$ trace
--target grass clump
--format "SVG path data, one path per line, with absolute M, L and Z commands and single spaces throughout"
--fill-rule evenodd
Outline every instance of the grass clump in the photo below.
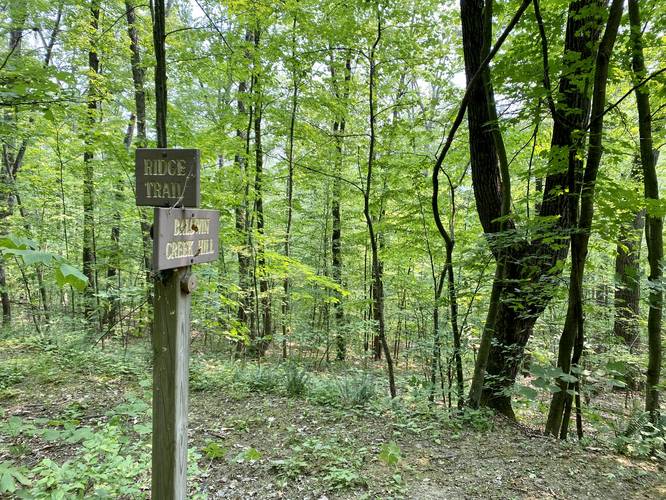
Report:
M 250 392 L 257 392 L 276 393 L 279 386 L 281 377 L 274 368 L 262 366 L 257 366 L 259 367 L 242 372 L 242 380 Z
M 368 374 L 364 374 L 344 378 L 338 382 L 338 387 L 339 397 L 342 404 L 349 407 L 362 407 L 368 404 L 376 395 L 376 389 L 374 381 Z
M 292 363 L 287 365 L 285 372 L 285 386 L 286 392 L 289 396 L 296 397 L 303 396 L 308 391 L 309 376 L 306 370 L 298 367 L 298 366 Z

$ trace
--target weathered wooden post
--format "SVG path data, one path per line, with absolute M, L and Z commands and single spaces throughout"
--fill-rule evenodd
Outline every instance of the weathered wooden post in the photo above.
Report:
M 190 266 L 163 273 L 155 280 L 153 336 L 153 404 L 152 447 L 152 499 L 185 499 L 187 491 L 186 479 L 187 471 L 187 438 L 188 386 L 190 321 L 191 294 L 181 289 L 180 280 L 190 273 Z
M 197 284 L 191 272 L 191 264 L 215 261 L 218 255 L 219 212 L 212 210 L 191 209 L 182 207 L 198 207 L 200 200 L 199 173 L 199 151 L 192 149 L 159 149 L 136 149 L 136 196 L 137 206 L 154 206 L 153 245 L 153 270 L 155 274 L 154 315 L 152 339 L 154 359 L 153 380 L 152 490 L 152 498 L 162 500 L 181 500 L 187 497 L 187 434 L 188 388 L 191 294 Z

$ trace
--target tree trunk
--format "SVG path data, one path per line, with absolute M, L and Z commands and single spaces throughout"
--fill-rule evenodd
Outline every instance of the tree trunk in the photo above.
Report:
M 145 70 L 141 62 L 140 43 L 136 23 L 136 11 L 138 7 L 134 0 L 125 0 L 127 30 L 130 43 L 132 76 L 134 92 L 136 124 L 136 148 L 143 148 L 147 146 L 146 128 Z M 145 210 L 140 209 L 141 218 L 140 225 L 142 237 L 143 260 L 147 290 L 147 303 L 152 305 L 152 292 L 151 265 L 152 242 L 150 231 L 151 225 Z
M 437 277 L 434 266 L 434 260 L 431 255 L 431 271 L 433 280 L 434 292 L 434 304 L 432 313 L 433 321 L 433 344 L 430 373 L 430 388 L 429 401 L 434 402 L 437 385 L 437 374 L 442 372 L 441 361 L 441 333 L 439 317 L 439 303 L 446 275 L 446 269 Z M 430 251 L 429 244 L 427 249 Z
M 264 251 L 265 245 L 265 223 L 263 203 L 263 162 L 262 129 L 263 106 L 261 84 L 261 72 L 259 56 L 260 29 L 258 25 L 254 32 L 254 79 L 253 92 L 255 97 L 254 120 L 255 162 L 255 180 L 254 184 L 255 196 L 255 210 L 258 240 L 257 251 L 257 260 L 259 276 L 259 298 L 261 306 L 261 312 L 262 322 L 261 335 L 253 349 L 255 355 L 262 356 L 266 351 L 272 338 L 272 328 L 271 299 L 269 293 L 269 280 L 267 274 Z
M 154 71 L 155 78 L 156 130 L 157 148 L 167 148 L 167 84 L 165 43 L 166 33 L 165 20 L 167 13 L 165 9 L 163 1 L 159 0 L 151 3 L 153 10 L 153 34 L 156 65 Z
M 515 230 L 513 221 L 501 217 L 507 186 L 503 186 L 500 159 L 502 150 L 501 135 L 491 118 L 496 115 L 489 69 L 481 64 L 488 55 L 491 25 L 486 18 L 484 6 L 490 4 L 490 0 L 461 0 L 461 15 L 465 64 L 468 83 L 468 121 L 470 154 L 474 191 L 479 217 L 486 234 L 491 235 L 501 231 L 510 248 L 493 245 L 492 249 L 497 259 L 500 272 L 495 276 L 485 331 L 492 333 L 493 338 L 484 342 L 480 354 L 488 350 L 487 366 L 476 366 L 470 397 L 482 388 L 479 402 L 513 418 L 510 393 L 535 321 L 545 308 L 554 291 L 552 283 L 562 270 L 556 263 L 566 258 L 571 224 L 570 207 L 577 197 L 576 192 L 567 189 L 575 178 L 579 164 L 577 152 L 580 134 L 574 133 L 582 128 L 589 112 L 589 65 L 565 63 L 587 60 L 598 36 L 596 7 L 600 0 L 581 0 L 570 3 L 565 40 L 563 73 L 560 78 L 558 102 L 550 106 L 554 124 L 551 153 L 539 215 L 555 221 L 550 231 L 543 230 L 551 239 L 545 242 L 539 234 L 524 240 Z M 547 44 L 544 33 L 542 44 L 544 56 L 544 75 L 547 75 Z M 544 85 L 550 97 L 549 80 L 544 77 Z M 535 13 L 538 13 L 538 2 L 534 1 Z M 483 356 L 479 356 L 476 363 L 483 362 Z
M 342 182 L 339 176 L 342 172 L 343 164 L 343 137 L 346 126 L 346 119 L 344 114 L 335 120 L 333 126 L 333 132 L 335 139 L 336 154 L 335 161 L 335 170 L 339 175 L 334 178 L 332 200 L 332 211 L 333 223 L 331 241 L 332 267 L 332 276 L 337 285 L 342 287 L 342 271 L 343 267 L 342 256 L 341 204 L 342 192 Z M 342 293 L 336 291 L 334 309 L 336 336 L 336 359 L 343 361 L 346 357 L 346 340 L 344 332 L 344 310 L 342 300 Z M 331 69 L 331 74 L 335 87 L 335 95 L 339 100 L 342 96 L 345 113 L 349 94 L 349 84 L 351 77 L 351 61 L 348 55 L 345 64 L 344 87 L 341 95 L 339 91 L 335 79 L 335 70 L 332 60 Z
M 3 147 L 2 170 L 0 174 L 0 194 L 1 198 L 0 213 L 0 220 L 2 220 L 2 229 L 0 229 L 0 235 L 7 234 L 5 219 L 13 213 L 15 201 L 14 192 L 14 176 L 16 160 L 14 153 L 16 147 L 14 138 L 10 138 L 7 142 L 3 140 Z M 10 3 L 11 27 L 9 31 L 8 49 L 13 56 L 18 57 L 21 53 L 23 30 L 23 25 L 25 21 L 25 12 L 22 8 L 15 11 L 16 7 L 15 3 Z M 6 281 L 6 273 L 4 265 L 4 257 L 0 254 L 0 299 L 2 303 L 3 317 L 3 325 L 11 325 L 11 304 L 9 292 Z M 4 113 L 7 121 L 11 126 L 16 118 L 9 112 Z
M 616 284 L 614 294 L 614 335 L 621 339 L 632 353 L 639 346 L 639 314 L 640 292 L 640 253 L 643 231 L 645 224 L 645 210 L 636 212 L 631 223 L 623 225 L 620 229 L 620 240 L 617 246 L 615 261 L 615 276 Z M 634 180 L 641 180 L 642 176 L 640 173 L 641 165 L 640 161 L 636 161 L 632 168 L 630 177 Z
M 110 232 L 111 248 L 111 254 L 107 271 L 106 277 L 109 301 L 108 309 L 102 322 L 102 325 L 114 325 L 119 321 L 120 309 L 121 305 L 120 298 L 121 279 L 120 272 L 120 264 L 122 259 L 120 241 L 120 237 L 122 217 L 120 210 L 124 202 L 123 189 L 123 181 L 120 177 L 115 181 L 114 192 L 114 200 L 113 225 Z M 136 115 L 131 113 L 125 136 L 122 143 L 129 154 L 134 135 Z
M 90 11 L 90 34 L 88 58 L 90 75 L 88 81 L 86 137 L 85 138 L 83 188 L 83 237 L 82 260 L 83 272 L 88 279 L 85 297 L 85 316 L 89 329 L 95 320 L 95 299 L 96 287 L 94 237 L 94 169 L 93 165 L 94 153 L 94 144 L 93 129 L 97 121 L 98 95 L 96 76 L 99 72 L 99 60 L 96 50 L 96 40 L 98 29 L 100 9 L 98 0 L 91 0 Z
M 235 209 L 235 226 L 237 234 L 242 242 L 237 253 L 240 296 L 237 314 L 239 326 L 251 329 L 249 317 L 253 315 L 252 294 L 250 284 L 251 259 L 248 247 L 248 214 L 247 204 L 249 185 L 247 177 L 246 160 L 249 148 L 249 138 L 246 131 L 239 128 L 236 132 L 236 136 L 245 143 L 245 154 L 239 153 L 235 155 L 234 162 L 237 166 L 242 185 L 243 198 Z M 240 116 L 248 115 L 243 99 L 247 89 L 246 81 L 240 81 L 238 87 L 237 109 Z M 239 341 L 237 345 L 238 349 L 242 349 L 244 343 Z
M 605 30 L 597 52 L 595 68 L 592 110 L 592 117 L 586 167 L 583 175 L 580 198 L 580 215 L 577 221 L 577 229 L 571 237 L 571 248 L 572 260 L 567 313 L 562 334 L 560 338 L 558 354 L 558 367 L 566 374 L 571 374 L 571 370 L 580 360 L 584 338 L 583 293 L 583 277 L 594 210 L 594 200 L 595 186 L 602 155 L 603 116 L 606 100 L 606 90 L 610 58 L 613 50 L 620 21 L 622 16 L 623 0 L 613 0 Z M 564 418 L 565 407 L 570 406 L 574 384 L 563 380 L 558 380 L 559 391 L 553 395 L 546 427 L 546 433 L 565 438 L 568 430 L 568 418 Z
M 0 256 L 0 298 L 2 303 L 3 321 L 3 325 L 7 326 L 11 324 L 11 306 L 10 299 L 7 287 L 6 276 L 4 265 L 4 259 Z
M 446 256 L 445 269 L 447 270 L 448 280 L 447 284 L 449 296 L 450 318 L 454 349 L 453 356 L 455 363 L 457 391 L 457 405 L 459 409 L 462 409 L 464 401 L 464 382 L 461 347 L 461 334 L 458 323 L 458 305 L 455 279 L 452 260 L 453 260 L 453 241 L 446 248 Z
M 649 209 L 646 216 L 646 241 L 648 252 L 649 275 L 648 348 L 648 364 L 646 382 L 646 393 L 645 408 L 650 414 L 651 421 L 656 425 L 659 421 L 659 388 L 661 365 L 661 332 L 663 301 L 663 273 L 662 269 L 663 251 L 663 218 L 657 214 L 651 214 Z M 656 203 L 659 199 L 659 186 L 656 168 L 657 156 L 653 150 L 650 98 L 647 85 L 635 90 L 639 121 L 640 153 L 644 182 L 644 195 L 648 202 Z M 642 45 L 642 27 L 638 0 L 628 0 L 631 30 L 632 62 L 635 84 L 645 78 L 646 70 Z
M 287 149 L 288 174 L 286 185 L 287 217 L 287 221 L 284 240 L 284 253 L 286 258 L 290 259 L 290 252 L 293 210 L 293 191 L 294 169 L 294 139 L 296 115 L 298 103 L 298 91 L 299 87 L 298 66 L 296 60 L 296 18 L 294 18 L 292 26 L 292 64 L 294 65 L 292 69 L 292 91 L 291 108 Z M 290 331 L 290 324 L 291 320 L 290 315 L 291 308 L 290 299 L 290 279 L 288 275 L 283 279 L 283 289 L 284 295 L 282 305 L 282 358 L 287 359 L 287 342 Z
M 385 356 L 389 381 L 390 397 L 395 398 L 397 394 L 393 369 L 393 361 L 386 337 L 384 309 L 383 264 L 379 255 L 379 236 L 374 229 L 373 218 L 370 212 L 370 197 L 371 193 L 373 168 L 375 160 L 376 132 L 376 105 L 375 100 L 376 78 L 376 68 L 375 53 L 381 38 L 382 28 L 380 13 L 377 9 L 377 35 L 371 50 L 369 60 L 369 103 L 370 135 L 367 170 L 365 182 L 364 203 L 364 214 L 368 230 L 371 248 L 372 292 L 373 316 L 377 323 L 377 340 Z

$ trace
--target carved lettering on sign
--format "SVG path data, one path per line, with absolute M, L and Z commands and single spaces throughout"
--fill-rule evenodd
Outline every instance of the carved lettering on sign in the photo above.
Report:
M 200 170 L 199 150 L 193 149 L 185 149 L 141 148 L 136 150 L 136 201 L 138 206 L 185 207 L 197 207 L 200 202 L 199 174 Z
M 188 266 L 193 264 L 213 261 L 217 259 L 219 252 L 218 234 L 219 230 L 219 212 L 215 210 L 189 209 L 175 209 L 155 208 L 155 213 L 153 258 L 154 270 L 160 270 Z

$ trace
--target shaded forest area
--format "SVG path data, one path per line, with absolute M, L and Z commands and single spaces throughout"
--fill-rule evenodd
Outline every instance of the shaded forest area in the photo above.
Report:
M 199 284 L 192 294 L 188 484 L 191 497 L 273 498 L 378 497 L 443 498 L 654 498 L 665 495 L 666 419 L 660 412 L 662 349 L 664 176 L 659 152 L 666 142 L 666 6 L 657 0 L 521 0 L 401 1 L 138 0 L 8 0 L 0 4 L 2 43 L 0 54 L 0 294 L 2 309 L 0 352 L 0 495 L 21 498 L 143 498 L 149 496 L 154 285 L 165 276 L 152 268 L 152 210 L 135 205 L 134 155 L 139 147 L 197 148 L 201 155 L 201 207 L 220 211 L 219 260 L 192 267 Z

